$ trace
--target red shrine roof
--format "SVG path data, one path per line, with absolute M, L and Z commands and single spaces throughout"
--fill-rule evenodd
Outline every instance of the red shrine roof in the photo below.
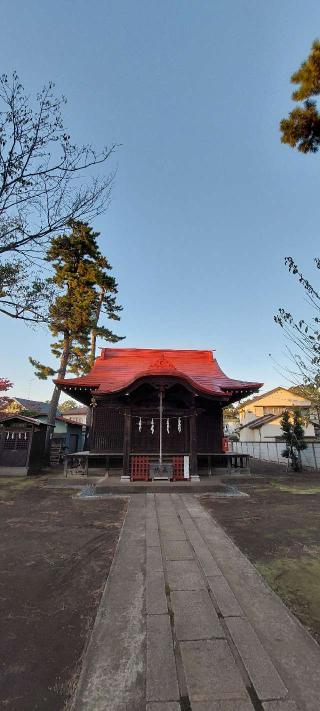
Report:
M 108 394 L 115 393 L 129 387 L 138 379 L 156 375 L 177 377 L 184 380 L 196 390 L 205 395 L 222 396 L 239 394 L 239 398 L 256 391 L 261 387 L 263 383 L 256 383 L 231 379 L 226 376 L 221 369 L 212 351 L 208 350 L 177 350 L 155 349 L 113 348 L 103 348 L 92 369 L 87 375 L 78 378 L 66 379 L 58 379 L 53 381 L 66 392 L 70 392 L 70 389 L 88 389 L 94 394 Z

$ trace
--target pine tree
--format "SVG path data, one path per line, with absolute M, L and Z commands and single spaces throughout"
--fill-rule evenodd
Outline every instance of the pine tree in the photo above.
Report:
M 59 410 L 63 413 L 71 409 L 78 407 L 78 403 L 75 401 L 71 399 L 67 399 L 59 406 Z
M 298 471 L 302 469 L 301 460 L 301 451 L 306 449 L 306 443 L 304 437 L 304 430 L 302 424 L 302 418 L 300 409 L 295 409 L 292 416 L 287 410 L 282 414 L 281 425 L 286 446 L 282 453 L 283 457 L 287 458 L 293 470 Z
M 102 333 L 105 340 L 117 343 L 121 338 L 108 329 L 98 327 L 98 319 L 102 309 L 100 305 L 100 291 L 102 281 L 105 287 L 104 301 L 105 311 L 109 318 L 120 319 L 118 314 L 120 307 L 116 305 L 117 283 L 109 274 L 111 267 L 107 260 L 102 256 L 97 243 L 99 233 L 95 233 L 88 224 L 73 220 L 69 222 L 70 234 L 64 234 L 54 238 L 45 258 L 54 269 L 54 275 L 50 280 L 57 289 L 57 295 L 49 310 L 49 328 L 52 335 L 56 340 L 51 344 L 51 352 L 59 361 L 59 368 L 55 370 L 38 362 L 34 358 L 29 358 L 38 378 L 45 379 L 56 374 L 59 379 L 63 379 L 67 371 L 76 374 L 87 372 L 90 368 L 91 331 Z M 48 418 L 46 450 L 49 450 L 50 438 L 54 425 L 61 390 L 56 386 L 53 391 Z
M 307 300 L 313 309 L 314 314 L 309 322 L 303 318 L 298 319 L 286 308 L 281 307 L 275 317 L 275 321 L 282 327 L 289 340 L 298 350 L 292 351 L 289 343 L 289 356 L 295 368 L 288 370 L 291 382 L 310 387 L 313 400 L 318 405 L 319 401 L 320 369 L 320 337 L 319 322 L 320 294 L 317 286 L 314 287 L 304 275 L 292 257 L 288 256 L 284 259 L 289 270 L 298 280 L 306 292 Z M 317 38 L 313 44 L 308 57 L 291 77 L 291 83 L 298 86 L 292 94 L 293 101 L 302 103 L 291 111 L 288 117 L 280 121 L 281 141 L 305 154 L 318 152 L 320 145 L 320 113 L 316 100 L 320 93 L 320 42 Z M 314 260 L 316 268 L 320 270 L 320 261 L 317 256 Z
M 307 59 L 291 77 L 291 82 L 300 86 L 292 95 L 292 99 L 297 102 L 303 101 L 303 105 L 297 107 L 291 111 L 288 118 L 284 119 L 280 122 L 280 129 L 282 133 L 282 142 L 297 148 L 300 152 L 307 153 L 311 152 L 315 153 L 319 150 L 320 142 L 320 115 L 314 98 L 320 94 L 320 41 L 316 40 L 313 44 L 311 51 Z

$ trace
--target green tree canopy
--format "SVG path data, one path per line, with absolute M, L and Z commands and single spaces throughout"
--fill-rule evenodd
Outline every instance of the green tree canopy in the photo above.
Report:
M 75 408 L 79 406 L 79 403 L 71 399 L 69 399 L 60 404 L 59 408 L 62 413 L 63 413 L 71 409 Z
M 319 150 L 320 140 L 320 114 L 315 99 L 320 93 L 320 40 L 315 40 L 307 60 L 302 63 L 300 67 L 291 77 L 291 83 L 299 86 L 292 94 L 292 99 L 296 102 L 303 102 L 303 105 L 298 106 L 291 111 L 288 118 L 282 119 L 280 123 L 281 137 L 282 142 L 287 144 L 303 153 L 316 152 Z
M 46 256 L 54 271 L 54 276 L 49 280 L 56 286 L 57 294 L 49 309 L 49 329 L 54 339 L 51 345 L 51 353 L 60 361 L 57 370 L 42 364 L 33 358 L 29 359 L 35 370 L 37 377 L 44 380 L 56 373 L 59 379 L 63 379 L 67 371 L 74 374 L 87 372 L 90 367 L 92 345 L 91 341 L 92 331 L 102 333 L 104 340 L 115 343 L 122 339 L 106 327 L 100 328 L 98 324 L 102 305 L 108 318 L 119 320 L 120 307 L 116 304 L 117 283 L 110 274 L 111 266 L 105 257 L 101 254 L 97 241 L 98 235 L 87 223 L 71 220 L 69 224 L 70 233 L 65 233 L 54 238 Z M 61 389 L 55 387 L 52 397 L 48 419 L 48 429 L 54 424 Z M 103 288 L 103 297 L 101 305 L 101 288 Z
M 307 447 L 304 437 L 304 430 L 302 424 L 302 418 L 300 409 L 295 409 L 293 415 L 288 410 L 284 411 L 281 420 L 281 426 L 286 446 L 282 453 L 282 456 L 288 459 L 293 470 L 298 471 L 301 469 L 301 457 L 300 452 Z

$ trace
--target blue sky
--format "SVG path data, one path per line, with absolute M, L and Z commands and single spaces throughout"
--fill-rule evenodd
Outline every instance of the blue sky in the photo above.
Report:
M 278 306 L 287 306 L 301 316 L 308 314 L 303 295 L 283 265 L 285 255 L 293 255 L 308 275 L 313 275 L 312 258 L 318 253 L 320 156 L 303 156 L 280 143 L 278 124 L 291 108 L 289 77 L 307 56 L 313 40 L 320 35 L 320 7 L 317 1 L 268 0 L 118 0 L 36 1 L 10 3 L 3 0 L 0 34 L 1 70 L 10 73 L 15 68 L 30 94 L 50 79 L 56 82 L 57 90 L 69 98 L 64 117 L 74 142 L 91 142 L 99 147 L 114 141 L 122 145 L 109 169 L 119 166 L 109 211 L 95 221 L 94 227 L 101 232 L 101 247 L 112 263 L 119 286 L 119 300 L 125 309 L 117 331 L 127 337 L 123 344 L 128 347 L 214 348 L 222 368 L 231 376 L 265 382 L 266 388 L 285 383 L 267 355 L 271 352 L 276 360 L 285 362 L 283 332 L 272 321 Z M 49 399 L 52 385 L 35 380 L 28 358 L 29 354 L 47 364 L 55 365 L 49 349 L 50 335 L 43 329 L 34 330 L 1 317 L 1 375 L 12 379 L 16 396 Z

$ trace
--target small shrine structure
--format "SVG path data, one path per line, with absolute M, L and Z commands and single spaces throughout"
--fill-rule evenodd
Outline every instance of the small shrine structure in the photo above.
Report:
M 44 468 L 48 463 L 45 452 L 46 425 L 31 417 L 23 416 L 18 413 L 4 417 L 0 423 L 0 475 L 9 476 L 23 476 L 40 474 Z
M 147 480 L 155 478 L 165 478 L 176 480 L 197 476 L 199 458 L 206 456 L 209 467 L 220 463 L 226 448 L 226 442 L 223 436 L 223 407 L 255 393 L 263 384 L 232 379 L 224 374 L 211 350 L 186 350 L 111 348 L 103 348 L 91 371 L 83 377 L 54 381 L 70 397 L 92 408 L 92 414 L 87 457 L 107 456 L 120 460 L 124 476 L 136 480 Z

